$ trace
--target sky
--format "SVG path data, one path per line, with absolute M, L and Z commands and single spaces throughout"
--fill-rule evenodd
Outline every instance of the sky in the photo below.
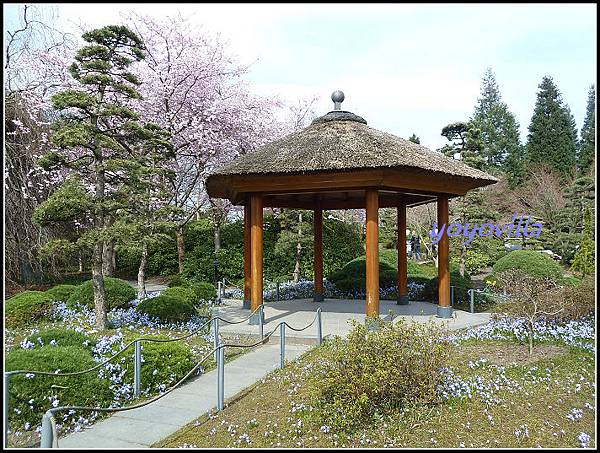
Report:
M 52 6 L 53 15 L 62 29 L 80 33 L 80 26 L 92 28 L 120 22 L 123 14 L 129 11 L 161 17 L 180 13 L 210 33 L 219 33 L 228 43 L 230 53 L 241 63 L 251 65 L 246 77 L 257 94 L 276 95 L 291 103 L 300 98 L 320 97 L 314 108 L 319 115 L 334 109 L 329 95 L 339 88 L 346 94 L 342 109 L 351 111 L 365 118 L 370 126 L 406 138 L 415 133 L 424 145 L 435 150 L 447 142 L 440 134 L 443 127 L 449 123 L 466 120 L 472 115 L 485 69 L 489 67 L 494 71 L 503 98 L 520 123 L 521 137 L 525 141 L 536 98 L 537 88 L 543 76 L 552 76 L 581 129 L 583 122 L 589 86 L 596 81 L 596 4 L 507 4 L 485 5 L 459 4 L 327 4 L 323 5 L 291 4 L 121 4 L 56 4 Z M 15 6 L 5 5 L 5 23 L 9 25 L 15 14 Z

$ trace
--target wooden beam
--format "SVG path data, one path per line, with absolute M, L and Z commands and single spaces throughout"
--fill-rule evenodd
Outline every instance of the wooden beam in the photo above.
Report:
M 397 301 L 398 305 L 408 305 L 408 299 L 407 274 L 407 261 L 406 238 L 406 206 L 404 205 L 397 208 L 397 226 L 398 230 L 397 233 L 398 267 L 398 297 Z
M 262 194 L 252 194 L 250 198 L 251 222 L 251 310 L 254 311 L 263 303 L 263 203 Z
M 448 197 L 444 195 L 438 196 L 437 215 L 437 225 L 438 231 L 445 226 L 444 231 L 438 243 L 438 316 L 446 318 L 451 317 L 450 284 L 449 261 L 449 238 L 447 235 L 447 230 L 449 215 Z
M 379 198 L 377 189 L 367 189 L 366 194 L 366 276 L 366 317 L 379 316 L 379 274 L 378 231 L 378 204 Z
M 379 208 L 388 208 L 402 206 L 412 206 L 420 204 L 433 202 L 437 200 L 436 196 L 426 195 L 406 195 L 401 193 L 393 194 L 383 194 L 379 193 Z M 310 210 L 314 209 L 315 203 L 314 199 L 301 199 L 283 194 L 278 195 L 270 194 L 264 196 L 264 206 L 273 208 L 275 207 L 280 208 L 303 209 Z M 365 209 L 365 203 L 364 192 L 360 192 L 362 196 L 345 199 L 336 199 L 328 198 L 326 194 L 322 194 L 321 203 L 322 210 L 352 209 Z
M 250 205 L 251 207 L 250 197 L 248 197 L 244 209 L 244 295 L 243 308 L 251 308 L 251 283 L 252 279 L 251 272 L 252 267 L 251 262 L 251 212 Z
M 323 211 L 317 201 L 317 206 L 314 210 L 314 287 L 314 302 L 320 302 L 324 300 L 323 275 Z

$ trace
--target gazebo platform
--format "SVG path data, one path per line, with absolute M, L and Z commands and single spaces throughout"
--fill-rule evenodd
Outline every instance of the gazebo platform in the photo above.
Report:
M 298 328 L 306 326 L 314 319 L 317 308 L 321 307 L 322 311 L 323 336 L 346 336 L 351 329 L 351 320 L 355 320 L 360 323 L 365 323 L 365 300 L 355 300 L 329 299 L 321 303 L 316 303 L 311 299 L 297 299 L 284 301 L 264 303 L 264 334 L 268 333 L 282 321 L 286 321 L 291 327 Z M 460 310 L 454 310 L 452 319 L 444 319 L 436 316 L 438 305 L 427 302 L 411 301 L 409 305 L 397 305 L 396 301 L 388 300 L 380 300 L 381 316 L 385 319 L 389 319 L 388 315 L 390 311 L 394 312 L 394 320 L 405 319 L 409 321 L 426 323 L 432 320 L 436 323 L 446 325 L 448 329 L 453 330 L 484 324 L 490 320 L 491 313 L 471 313 Z M 249 309 L 243 309 L 241 300 L 226 299 L 223 304 L 214 310 L 224 318 L 230 320 L 240 320 L 246 318 L 249 314 Z M 243 323 L 231 325 L 221 324 L 220 333 L 229 334 L 259 335 L 259 326 Z M 317 336 L 316 324 L 301 332 L 297 332 L 286 328 L 286 338 L 292 338 L 299 341 L 306 340 L 316 340 Z M 272 337 L 279 337 L 278 330 Z

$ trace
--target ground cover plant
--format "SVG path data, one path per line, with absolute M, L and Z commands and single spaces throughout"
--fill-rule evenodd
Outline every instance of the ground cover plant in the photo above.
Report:
M 50 312 L 25 324 L 7 326 L 4 346 L 6 370 L 27 370 L 71 372 L 92 368 L 122 349 L 135 338 L 173 339 L 184 336 L 202 326 L 208 319 L 195 312 L 183 321 L 165 320 L 142 313 L 135 308 L 144 302 L 137 299 L 128 300 L 127 308 L 114 308 L 107 313 L 108 330 L 100 331 L 95 330 L 95 313 L 92 307 L 80 306 L 73 308 L 64 302 L 52 302 L 52 297 L 44 292 L 36 292 L 33 296 L 26 294 L 20 298 L 48 301 Z M 40 440 L 42 414 L 50 408 L 65 405 L 81 405 L 107 407 L 119 407 L 133 403 L 133 346 L 122 354 L 92 373 L 73 377 L 53 377 L 31 374 L 13 376 L 10 381 L 9 446 L 36 446 Z M 213 349 L 213 333 L 205 328 L 196 335 L 179 342 L 142 342 L 143 360 L 141 398 L 147 398 L 164 392 L 191 370 L 197 361 Z M 106 415 L 88 411 L 68 411 L 57 417 L 59 433 L 78 431 L 92 424 Z M 238 345 L 255 341 L 245 336 L 231 335 L 221 339 Z M 243 348 L 228 348 L 227 360 L 249 350 Z M 203 372 L 216 366 L 211 354 L 199 371 Z M 159 292 L 150 292 L 147 300 L 159 299 Z
M 590 317 L 566 322 L 547 321 L 535 323 L 534 334 L 538 345 L 531 356 L 527 350 L 527 326 L 524 320 L 501 317 L 485 325 L 447 334 L 448 360 L 438 370 L 434 399 L 390 406 L 383 410 L 372 410 L 361 423 L 349 423 L 344 402 L 339 400 L 337 410 L 321 413 L 321 405 L 335 400 L 314 398 L 331 390 L 328 384 L 320 391 L 316 384 L 327 378 L 326 370 L 343 369 L 338 348 L 353 341 L 337 338 L 308 353 L 282 370 L 275 371 L 228 405 L 222 413 L 210 413 L 154 446 L 159 447 L 286 447 L 447 447 L 594 447 L 595 429 L 595 319 Z M 397 394 L 407 387 L 393 388 L 387 381 L 389 370 L 369 373 L 357 384 L 356 392 L 363 391 L 362 383 L 372 379 L 372 388 Z M 362 408 L 364 399 L 355 394 L 354 408 Z M 395 362 L 386 361 L 385 368 L 395 367 Z

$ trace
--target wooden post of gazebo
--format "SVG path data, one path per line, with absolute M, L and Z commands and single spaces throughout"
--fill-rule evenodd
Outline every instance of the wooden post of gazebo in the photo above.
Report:
M 255 311 L 263 302 L 263 199 L 262 194 L 251 194 L 250 199 L 251 223 L 251 311 Z M 258 316 L 253 316 L 250 320 L 250 324 L 258 324 L 259 320 Z
M 402 203 L 397 208 L 397 223 L 398 227 L 397 238 L 398 242 L 397 246 L 398 254 L 398 292 L 397 305 L 409 305 L 407 281 L 407 261 L 406 238 L 406 204 Z
M 438 231 L 444 227 L 443 233 L 438 243 L 438 301 L 437 316 L 444 318 L 452 318 L 452 308 L 450 304 L 450 284 L 449 261 L 449 238 L 447 234 L 448 219 L 449 217 L 448 210 L 449 200 L 447 195 L 439 195 L 437 202 L 437 225 Z
M 314 287 L 314 302 L 324 302 L 323 273 L 323 210 L 318 202 L 317 206 L 314 210 Z
M 379 198 L 378 190 L 370 188 L 366 190 L 366 317 L 379 316 L 379 264 L 378 241 L 378 220 Z
M 250 197 L 246 197 L 246 202 L 244 208 L 244 293 L 243 308 L 247 309 L 251 309 L 251 220 Z

